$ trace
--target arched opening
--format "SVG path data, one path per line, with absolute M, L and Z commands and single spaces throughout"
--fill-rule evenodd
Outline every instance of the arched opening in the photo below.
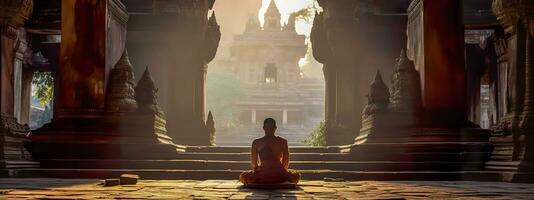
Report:
M 212 111 L 216 128 L 215 144 L 219 146 L 249 146 L 254 139 L 263 136 L 262 123 L 265 118 L 274 118 L 277 122 L 277 134 L 287 139 L 291 146 L 306 146 L 311 145 L 307 140 L 310 135 L 321 123 L 324 119 L 325 107 L 325 83 L 321 64 L 313 58 L 309 41 L 316 4 L 313 0 L 295 2 L 259 0 L 251 5 L 246 5 L 236 10 L 230 1 L 220 1 L 215 5 L 218 21 L 222 28 L 222 37 L 216 58 L 209 64 L 207 76 L 207 112 Z M 237 16 L 239 12 L 243 15 Z
M 275 64 L 267 64 L 264 71 L 265 83 L 276 83 L 277 81 L 277 67 L 276 69 Z

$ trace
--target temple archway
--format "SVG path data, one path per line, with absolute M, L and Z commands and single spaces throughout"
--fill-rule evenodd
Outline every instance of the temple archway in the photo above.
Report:
M 276 83 L 277 81 L 277 69 L 275 65 L 273 64 L 269 64 L 265 67 L 264 72 L 265 82 L 268 83 Z
M 213 115 L 217 126 L 216 145 L 241 145 L 248 146 L 252 140 L 262 136 L 262 123 L 265 118 L 274 118 L 278 123 L 278 133 L 289 140 L 290 145 L 304 146 L 309 144 L 304 142 L 324 118 L 324 81 L 320 64 L 313 59 L 309 39 L 313 18 L 314 6 L 314 1 L 303 1 L 298 3 L 281 1 L 265 1 L 257 0 L 255 9 L 235 9 L 229 5 L 235 3 L 222 1 L 215 5 L 219 21 L 223 25 L 235 26 L 236 21 L 235 12 L 242 12 L 241 26 L 235 33 L 222 29 L 222 35 L 221 46 L 215 59 L 209 66 L 207 84 L 207 106 Z M 305 13 L 309 18 L 297 20 L 298 12 Z M 219 92 L 226 89 L 226 94 Z

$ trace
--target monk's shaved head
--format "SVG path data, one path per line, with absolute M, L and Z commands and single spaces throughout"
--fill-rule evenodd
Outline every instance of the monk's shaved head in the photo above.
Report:
M 274 127 L 276 127 L 276 121 L 272 118 L 268 118 L 264 120 L 263 126 L 265 127 L 269 126 Z

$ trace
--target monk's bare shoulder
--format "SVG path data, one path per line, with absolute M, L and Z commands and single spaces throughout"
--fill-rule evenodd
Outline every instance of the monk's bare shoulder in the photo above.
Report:
M 256 146 L 264 142 L 264 138 L 258 138 L 254 140 L 252 144 L 254 146 Z
M 288 141 L 284 138 L 280 136 L 277 136 L 277 138 L 278 142 L 283 143 L 288 143 Z

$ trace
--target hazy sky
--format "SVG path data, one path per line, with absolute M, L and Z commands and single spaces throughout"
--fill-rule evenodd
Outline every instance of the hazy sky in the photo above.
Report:
M 290 14 L 314 4 L 314 0 L 275 0 L 282 15 L 282 20 L 285 24 L 286 23 L 288 19 Z M 301 21 L 297 21 L 296 25 L 296 29 L 299 34 L 304 34 L 308 36 L 311 31 L 312 25 Z M 261 23 L 263 24 L 263 16 L 267 9 L 271 0 L 263 0 L 263 4 L 259 14 Z

